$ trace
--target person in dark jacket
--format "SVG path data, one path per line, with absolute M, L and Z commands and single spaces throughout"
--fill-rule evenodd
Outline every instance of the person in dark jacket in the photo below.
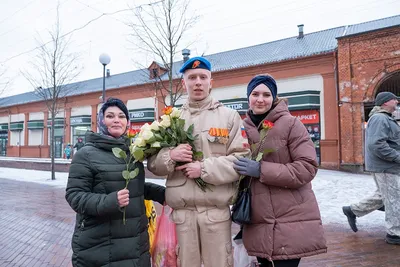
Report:
M 149 223 L 145 212 L 144 199 L 153 200 L 163 204 L 165 199 L 165 187 L 145 182 L 143 163 L 133 163 L 130 169 L 140 168 L 139 175 L 130 181 L 128 186 L 125 190 L 125 182 L 121 172 L 126 169 L 125 161 L 113 155 L 112 148 L 120 148 L 129 155 L 129 140 L 125 135 L 128 123 L 128 111 L 122 100 L 110 98 L 103 105 L 99 113 L 99 125 L 100 133 L 88 132 L 86 136 L 86 145 L 76 153 L 71 163 L 66 191 L 66 200 L 76 213 L 76 222 L 72 240 L 72 263 L 74 267 L 98 267 L 102 266 L 115 267 L 150 267 L 149 240 L 147 228 Z M 123 225 L 123 209 L 126 209 L 126 223 Z
M 251 223 L 243 225 L 242 235 L 244 246 L 250 256 L 256 256 L 261 266 L 290 267 L 298 266 L 301 258 L 326 252 L 327 248 L 318 205 L 312 188 L 311 183 L 317 172 L 316 152 L 314 146 L 304 125 L 295 117 L 289 113 L 287 103 L 277 98 L 277 86 L 275 81 L 271 76 L 261 75 L 253 78 L 247 86 L 247 95 L 250 108 L 244 121 L 244 125 L 253 154 L 258 155 L 258 151 L 271 150 L 263 155 L 260 162 L 245 158 L 241 158 L 234 162 L 234 167 L 240 174 L 245 175 L 244 184 L 250 184 L 251 196 Z M 264 123 L 270 127 L 265 137 L 261 140 L 260 132 Z
M 82 138 L 78 138 L 78 142 L 75 144 L 73 148 L 76 148 L 77 152 L 78 151 L 82 148 L 84 147 L 83 139 Z

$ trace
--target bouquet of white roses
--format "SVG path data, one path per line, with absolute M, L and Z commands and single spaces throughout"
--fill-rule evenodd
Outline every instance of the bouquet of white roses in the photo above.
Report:
M 164 147 L 175 147 L 181 144 L 189 144 L 192 148 L 194 161 L 203 159 L 203 153 L 195 150 L 194 142 L 197 136 L 193 136 L 194 124 L 190 125 L 187 130 L 184 130 L 185 120 L 180 118 L 181 112 L 178 108 L 167 107 L 163 109 L 164 115 L 161 116 L 161 122 L 155 121 L 151 124 L 146 124 L 142 126 L 140 131 L 130 148 L 132 154 L 136 160 L 141 161 L 157 153 Z M 195 181 L 200 188 L 204 191 L 207 189 L 211 190 L 208 184 L 200 178 L 196 178 Z

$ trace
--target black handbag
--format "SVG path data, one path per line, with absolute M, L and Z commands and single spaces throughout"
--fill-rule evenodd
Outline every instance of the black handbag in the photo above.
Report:
M 251 219 L 251 192 L 250 187 L 252 178 L 250 178 L 250 180 L 249 185 L 238 192 L 238 196 L 236 201 L 233 205 L 231 210 L 232 212 L 231 217 L 233 222 L 234 222 L 240 225 L 250 223 Z

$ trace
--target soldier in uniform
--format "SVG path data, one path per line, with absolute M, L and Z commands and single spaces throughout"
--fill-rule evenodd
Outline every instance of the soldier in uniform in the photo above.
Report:
M 233 168 L 233 163 L 237 158 L 246 156 L 250 154 L 247 138 L 241 131 L 242 121 L 237 111 L 226 107 L 210 96 L 212 84 L 210 61 L 202 57 L 195 57 L 188 60 L 179 71 L 184 74 L 182 82 L 188 94 L 188 99 L 182 108 L 181 118 L 185 120 L 186 129 L 194 123 L 194 135 L 198 135 L 195 144 L 195 150 L 203 152 L 203 159 L 199 161 L 193 161 L 193 152 L 191 146 L 185 143 L 174 148 L 163 148 L 160 152 L 149 159 L 147 168 L 156 175 L 167 175 L 166 188 L 166 203 L 173 208 L 172 219 L 176 225 L 178 241 L 178 261 L 181 267 L 200 267 L 202 263 L 207 267 L 224 267 L 232 266 L 233 260 L 231 238 L 231 222 L 229 205 L 235 193 L 237 180 L 239 176 Z M 199 188 L 194 179 L 199 177 L 209 184 L 209 189 L 203 191 Z

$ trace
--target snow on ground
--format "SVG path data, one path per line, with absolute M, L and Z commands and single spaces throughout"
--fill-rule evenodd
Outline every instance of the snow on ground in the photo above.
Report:
M 319 205 L 324 224 L 334 224 L 347 225 L 347 218 L 343 215 L 341 207 L 356 202 L 369 195 L 373 194 L 376 187 L 371 175 L 357 174 L 335 171 L 321 169 L 312 183 Z M 33 182 L 53 186 L 59 188 L 66 188 L 68 173 L 56 173 L 56 180 L 51 180 L 50 172 L 46 171 L 6 168 L 0 168 L 0 179 L 8 179 L 20 181 Z M 365 229 L 371 227 L 384 225 L 384 212 L 376 211 L 366 216 L 357 219 L 359 229 Z M 161 185 L 165 185 L 165 180 L 161 179 L 146 179 L 146 181 L 155 183 Z

